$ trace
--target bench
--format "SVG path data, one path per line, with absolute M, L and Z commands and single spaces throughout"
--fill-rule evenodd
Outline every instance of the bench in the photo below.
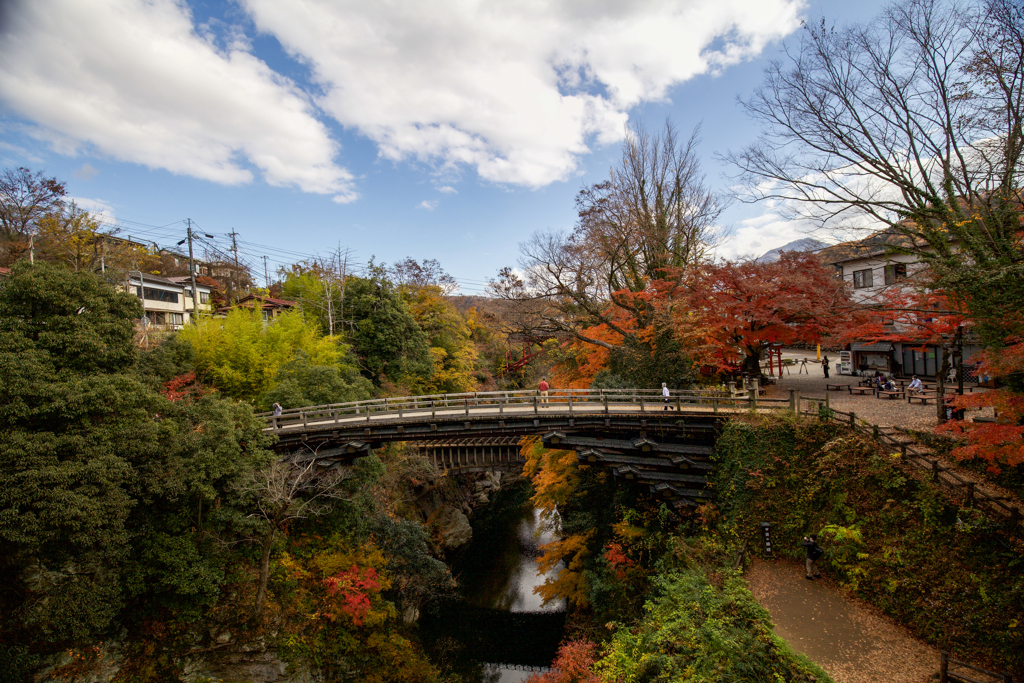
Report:
M 840 391 L 849 387 L 851 385 L 845 384 L 836 384 L 826 383 L 826 391 Z
M 920 401 L 922 405 L 926 405 L 928 401 L 937 399 L 937 394 L 933 393 L 929 393 L 921 392 L 922 393 L 910 394 L 907 396 L 909 404 L 916 400 Z
M 878 390 L 875 397 L 880 399 L 884 397 L 888 399 L 902 398 L 904 396 L 904 392 L 901 390 Z
M 872 385 L 864 386 L 852 386 L 851 384 L 848 388 L 851 394 L 865 395 L 869 393 L 873 394 L 875 390 Z
M 998 418 L 993 417 L 983 416 L 979 416 L 972 418 L 974 423 L 996 423 Z

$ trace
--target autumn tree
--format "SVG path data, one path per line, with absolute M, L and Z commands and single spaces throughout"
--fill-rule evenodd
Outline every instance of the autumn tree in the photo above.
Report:
M 845 283 L 824 267 L 814 254 L 783 252 L 778 261 L 769 263 L 750 261 L 709 265 L 694 274 L 681 296 L 684 305 L 676 304 L 669 312 L 676 325 L 696 337 L 706 335 L 723 360 L 737 353 L 742 354 L 742 367 L 745 372 L 756 375 L 760 374 L 759 360 L 767 346 L 775 343 L 816 342 L 836 325 L 848 309 L 848 292 Z
M 65 184 L 55 178 L 47 178 L 40 172 L 20 167 L 16 169 L 5 169 L 0 175 L 0 238 L 3 242 L 3 258 L 7 266 L 27 251 L 30 239 L 34 236 L 39 221 L 47 215 L 60 213 L 63 209 L 66 193 Z
M 638 124 L 628 130 L 621 157 L 607 180 L 584 188 L 577 197 L 578 221 L 570 233 L 538 233 L 520 246 L 520 274 L 506 267 L 489 286 L 494 295 L 512 302 L 506 320 L 508 329 L 532 336 L 558 336 L 643 360 L 667 358 L 672 336 L 646 294 L 654 281 L 662 282 L 659 297 L 669 296 L 697 264 L 701 263 L 720 235 L 714 225 L 722 206 L 717 196 L 706 187 L 696 152 L 698 141 L 696 130 L 689 138 L 681 138 L 669 122 L 662 133 L 652 134 Z M 650 373 L 658 377 L 673 373 L 663 368 Z
M 257 617 L 261 613 L 267 596 L 271 555 L 276 539 L 291 521 L 321 516 L 330 512 L 336 500 L 346 498 L 350 495 L 341 484 L 352 475 L 350 470 L 342 468 L 320 469 L 313 451 L 308 459 L 296 462 L 277 461 L 262 469 L 249 471 L 236 483 L 236 492 L 253 502 L 254 512 L 249 515 L 262 521 L 263 530 L 258 540 L 261 553 L 257 589 L 253 611 Z

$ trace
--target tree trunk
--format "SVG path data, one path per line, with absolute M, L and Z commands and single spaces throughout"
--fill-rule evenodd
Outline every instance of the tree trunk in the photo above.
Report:
M 949 354 L 945 347 L 939 347 L 943 356 L 942 362 L 938 371 L 937 382 L 937 396 L 936 400 L 937 410 L 937 417 L 940 424 L 946 421 L 946 405 L 944 392 L 945 386 L 945 379 L 950 367 L 949 358 Z
M 268 532 L 263 541 L 259 572 L 259 578 L 254 610 L 254 617 L 258 617 L 261 613 L 265 602 L 269 577 L 269 571 L 270 557 L 275 535 L 275 531 L 273 526 Z

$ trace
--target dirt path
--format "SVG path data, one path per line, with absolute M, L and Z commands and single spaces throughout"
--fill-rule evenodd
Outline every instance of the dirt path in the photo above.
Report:
M 837 683 L 923 683 L 939 670 L 939 651 L 917 641 L 905 629 L 861 602 L 844 596 L 829 579 L 811 581 L 805 580 L 803 564 L 784 560 L 769 561 L 755 560 L 745 575 L 754 595 L 769 612 L 775 626 L 775 633 L 796 650 L 802 652 L 825 669 Z

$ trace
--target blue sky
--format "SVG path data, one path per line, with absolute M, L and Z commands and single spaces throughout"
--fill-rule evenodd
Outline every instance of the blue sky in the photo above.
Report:
M 66 181 L 70 195 L 127 234 L 169 247 L 183 237 L 188 217 L 222 249 L 231 244 L 226 234 L 237 231 L 242 257 L 262 276 L 264 255 L 272 270 L 306 257 L 348 247 L 355 263 L 435 258 L 460 281 L 463 293 L 481 293 L 486 280 L 517 260 L 518 244 L 535 231 L 572 228 L 575 195 L 583 185 L 603 180 L 618 156 L 625 122 L 639 118 L 652 130 L 669 118 L 683 134 L 702 124 L 701 154 L 710 185 L 727 193 L 729 171 L 714 156 L 752 141 L 758 131 L 735 104 L 759 83 L 766 60 L 799 38 L 801 20 L 843 23 L 868 19 L 884 6 L 877 0 L 856 3 L 800 0 L 466 1 L 368 3 L 360 0 L 238 0 L 233 2 L 154 0 L 33 0 L 10 5 L 0 37 L 0 166 L 27 166 Z M 718 253 L 724 257 L 759 254 L 801 236 L 796 225 L 775 217 L 763 206 L 732 205 L 721 218 L 736 234 Z

